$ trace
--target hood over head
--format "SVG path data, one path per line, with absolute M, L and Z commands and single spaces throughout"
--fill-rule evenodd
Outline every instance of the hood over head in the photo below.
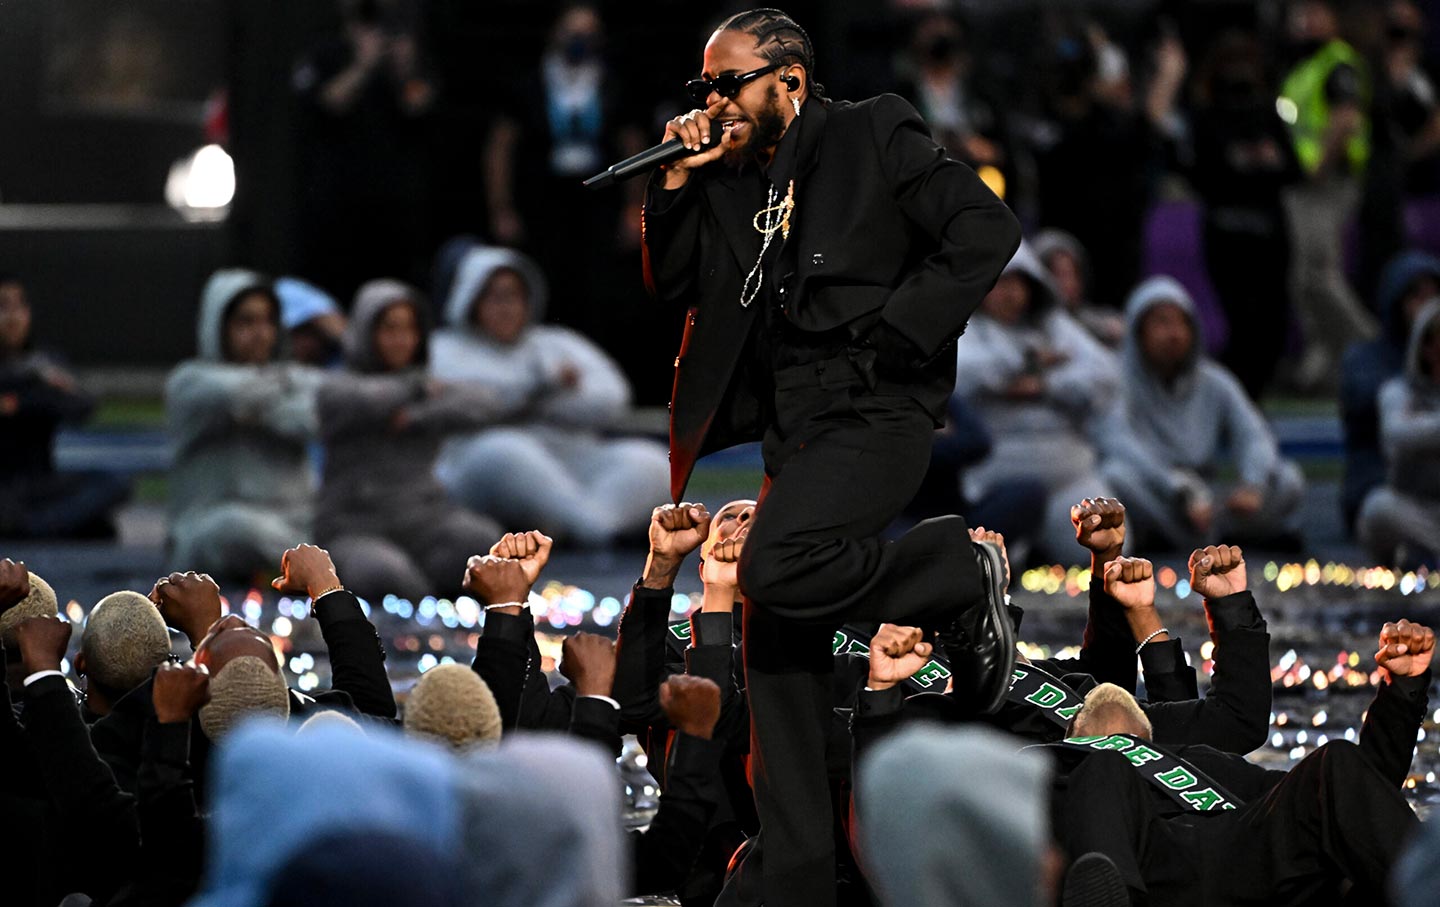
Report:
M 862 854 L 885 904 L 1007 904 L 1016 907 L 1039 907 L 1039 880 L 1050 838 L 1048 808 L 1051 768 L 1047 758 L 1033 751 L 1016 751 L 1020 741 L 990 729 L 976 726 L 956 727 L 922 724 L 899 731 L 877 745 L 858 766 Z
M 1032 291 L 1028 318 L 1033 319 L 1044 313 L 1054 310 L 1059 306 L 1059 298 L 1051 277 L 1043 262 L 1035 250 L 1034 244 L 1023 240 L 1017 251 L 1002 271 L 1002 275 L 1018 274 L 1027 279 Z
M 462 234 L 451 238 L 444 243 L 436 254 L 432 270 L 430 284 L 430 300 L 437 306 L 442 306 L 449 298 L 461 261 L 473 249 L 484 247 L 485 243 L 477 236 L 472 234 Z M 435 314 L 444 316 L 440 311 Z
M 1432 387 L 1440 386 L 1440 378 L 1428 376 L 1423 369 L 1421 349 L 1426 333 L 1432 328 L 1440 326 L 1440 297 L 1436 297 L 1425 303 L 1417 315 L 1411 330 L 1405 357 L 1405 375 L 1414 384 Z
M 1047 262 L 1051 255 L 1058 252 L 1069 254 L 1078 264 L 1088 289 L 1091 282 L 1091 264 L 1089 254 L 1079 239 L 1069 232 L 1051 227 L 1038 233 L 1032 242 L 1035 253 L 1043 264 Z
M 1124 353 L 1126 368 L 1134 374 L 1137 369 L 1143 372 L 1147 371 L 1139 341 L 1139 328 L 1145 314 L 1158 305 L 1169 303 L 1179 307 L 1186 315 L 1194 332 L 1194 341 L 1185 371 L 1192 370 L 1199 360 L 1203 344 L 1195 304 L 1188 290 L 1175 278 L 1165 275 L 1160 275 L 1145 279 L 1131 292 L 1124 309 L 1127 331 Z
M 197 320 L 197 353 L 199 358 L 220 363 L 225 360 L 223 333 L 225 316 L 231 305 L 243 295 L 250 292 L 261 292 L 271 297 L 278 318 L 282 307 L 272 282 L 260 272 L 244 269 L 222 269 L 212 274 L 202 290 L 199 316 Z M 283 358 L 284 336 L 282 331 L 273 360 Z
M 444 853 L 453 847 L 460 829 L 459 806 L 455 793 L 457 763 L 437 747 L 377 730 L 367 734 L 342 726 L 320 727 L 298 736 L 275 720 L 251 720 L 229 735 L 212 760 L 211 802 L 205 883 L 191 907 L 259 907 L 266 903 L 277 874 L 317 839 L 340 832 L 398 835 L 429 851 Z
M 409 301 L 416 312 L 421 338 L 416 365 L 424 364 L 428 358 L 428 341 L 430 322 L 428 306 L 419 290 L 401 281 L 390 279 L 378 279 L 364 283 L 357 292 L 343 342 L 346 364 L 357 372 L 376 372 L 381 368 L 374 349 L 374 326 L 384 311 L 393 304 Z
M 1400 303 L 1409 287 L 1420 277 L 1428 276 L 1440 283 L 1440 257 L 1414 249 L 1399 252 L 1386 263 L 1379 279 L 1377 293 L 1377 309 L 1382 325 L 1382 334 L 1397 351 L 1405 350 L 1409 341 L 1407 329 L 1403 323 Z
M 523 734 L 505 740 L 498 749 L 476 752 L 462 759 L 460 795 L 468 884 L 472 891 L 484 893 L 486 907 L 610 907 L 620 901 L 627 843 L 620 822 L 621 794 L 615 764 L 592 745 L 559 735 Z M 537 853 L 564 854 L 564 859 L 535 859 Z
M 320 288 L 298 278 L 288 276 L 279 278 L 274 283 L 274 291 L 281 304 L 281 326 L 286 331 L 290 331 L 318 317 L 341 314 L 341 310 L 332 296 Z
M 506 267 L 522 275 L 529 291 L 529 319 L 532 324 L 543 320 L 548 298 L 548 288 L 543 274 L 533 260 L 516 250 L 493 246 L 478 246 L 465 253 L 457 266 L 454 280 L 445 303 L 444 319 L 447 326 L 471 331 L 471 316 L 475 299 L 496 271 Z

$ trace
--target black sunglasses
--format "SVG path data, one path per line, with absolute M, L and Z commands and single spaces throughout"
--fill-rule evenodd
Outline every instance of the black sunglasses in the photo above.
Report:
M 718 93 L 722 98 L 734 99 L 746 84 L 781 67 L 784 63 L 775 63 L 743 74 L 725 73 L 711 79 L 694 79 L 686 82 L 685 87 L 692 100 L 699 106 L 704 107 L 711 93 Z

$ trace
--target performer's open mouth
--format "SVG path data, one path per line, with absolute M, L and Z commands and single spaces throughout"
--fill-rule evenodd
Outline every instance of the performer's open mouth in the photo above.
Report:
M 742 134 L 742 130 L 746 128 L 747 124 L 742 120 L 725 120 L 720 123 L 722 129 L 730 134 L 732 141 L 738 140 Z

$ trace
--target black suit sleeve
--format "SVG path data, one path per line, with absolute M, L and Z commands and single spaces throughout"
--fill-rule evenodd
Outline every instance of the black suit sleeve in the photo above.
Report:
M 533 636 L 533 619 L 526 609 L 519 616 L 494 611 L 486 612 L 484 626 L 478 642 L 472 668 L 489 687 L 496 699 L 504 730 L 508 731 L 517 728 L 528 670 L 529 645 Z
M 504 728 L 565 731 L 571 727 L 574 688 L 568 685 L 552 692 L 541 668 L 541 655 L 534 639 L 533 615 L 525 608 L 519 616 L 488 611 L 472 667 L 490 687 L 496 698 Z
M 571 704 L 571 717 L 569 730 L 572 735 L 593 741 L 603 747 L 610 758 L 617 758 L 620 754 L 622 746 L 620 731 L 620 711 L 612 704 L 602 699 L 588 696 L 573 696 Z
M 1099 683 L 1113 683 L 1131 693 L 1135 692 L 1138 673 L 1134 639 L 1122 605 L 1105 592 L 1099 577 L 1093 577 L 1090 585 L 1088 618 L 1083 637 L 1080 657 L 1073 659 L 1056 659 L 1052 662 L 1059 674 L 1089 674 Z
M 905 697 L 903 685 L 897 684 L 884 690 L 875 691 L 859 688 L 851 718 L 852 750 L 852 766 L 859 766 L 866 755 L 875 744 L 896 729 L 903 720 Z
M 926 258 L 918 269 L 892 293 L 884 308 L 883 319 L 928 358 L 934 357 L 958 336 L 1021 243 L 1021 227 L 1015 216 L 970 168 L 947 157 L 913 107 L 898 96 L 882 95 L 873 101 L 873 138 L 893 196 L 910 221 L 940 244 L 938 250 Z
M 332 687 L 349 694 L 359 713 L 394 722 L 398 710 L 385 668 L 385 653 L 376 629 L 366 617 L 354 595 L 347 591 L 340 590 L 324 596 L 314 604 L 314 613 L 328 650 L 332 673 Z
M 1174 702 L 1198 699 L 1199 693 L 1195 670 L 1186 662 L 1180 638 L 1173 637 L 1168 641 L 1148 643 L 1140 652 L 1141 669 L 1144 675 L 1146 699 L 1157 702 Z
M 138 780 L 138 809 L 141 839 L 139 870 L 128 900 L 117 900 L 112 907 L 125 903 L 155 907 L 180 907 L 198 890 L 203 865 L 205 838 L 205 824 L 197 807 L 189 762 L 190 722 L 163 724 L 151 716 L 144 729 L 144 750 Z
M 736 653 L 733 634 L 734 616 L 727 612 L 697 612 L 691 616 L 691 645 L 684 651 L 684 670 L 686 674 L 711 679 L 721 690 L 722 712 L 738 695 L 734 671 Z
M 621 706 L 621 719 L 627 726 L 638 727 L 664 723 L 664 716 L 658 701 L 659 686 L 675 670 L 668 664 L 668 649 L 666 637 L 674 589 L 654 590 L 636 584 L 617 628 L 616 669 L 612 695 Z
M 673 890 L 687 878 L 704 842 L 710 821 L 718 806 L 720 790 L 719 764 L 725 748 L 719 740 L 698 738 L 685 733 L 677 733 L 670 749 L 666 774 L 668 781 L 660 800 L 659 810 L 646 832 L 633 836 L 635 894 L 649 894 Z
M 28 769 L 31 761 L 17 705 L 13 702 L 8 684 L 0 683 L 0 772 L 4 773 L 0 785 L 5 789 L 12 788 Z M 0 677 L 7 671 L 5 648 L 0 644 Z
M 734 635 L 734 616 L 729 613 L 709 613 L 697 612 L 691 616 L 691 645 L 684 650 L 684 670 L 686 674 L 711 679 L 721 690 L 721 710 L 712 737 L 739 752 L 748 752 L 750 727 L 748 704 L 736 676 L 736 661 L 739 654 Z
M 657 172 L 651 179 L 647 190 L 642 217 L 642 254 L 645 284 L 652 296 L 661 301 L 670 302 L 681 300 L 692 293 L 696 276 L 696 257 L 700 239 L 701 223 L 698 178 L 694 173 L 684 187 L 677 190 L 663 189 L 663 174 Z
M 1369 709 L 1361 731 L 1359 746 L 1362 753 L 1381 774 L 1398 789 L 1403 785 L 1413 760 L 1418 734 L 1427 710 L 1431 674 L 1429 670 L 1419 677 L 1396 676 L 1382 683 Z
M 1268 630 L 1249 591 L 1205 603 L 1216 636 L 1215 667 L 1207 697 L 1175 702 L 1147 702 L 1143 706 L 1153 725 L 1156 741 L 1163 743 L 1206 745 L 1223 751 L 1243 755 L 1263 745 L 1268 735 L 1272 700 Z
M 26 687 L 25 733 L 35 751 L 45 787 L 60 812 L 61 821 L 66 828 L 81 829 L 96 842 L 103 842 L 89 859 L 73 862 L 71 869 L 75 889 L 85 891 L 100 901 L 131 876 L 139 846 L 139 829 L 135 798 L 121 789 L 113 773 L 95 750 L 73 694 L 62 676 L 47 676 Z

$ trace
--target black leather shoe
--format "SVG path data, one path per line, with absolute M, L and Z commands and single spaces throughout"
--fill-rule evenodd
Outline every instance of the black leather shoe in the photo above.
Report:
M 1005 602 L 1006 573 L 1003 557 L 998 547 L 989 543 L 974 543 L 985 599 L 966 610 L 937 634 L 952 667 L 957 698 L 971 702 L 978 713 L 992 714 L 998 711 L 1005 701 L 1015 663 L 1016 638 L 1013 620 Z
M 1072 864 L 1065 877 L 1061 903 L 1062 907 L 1130 907 L 1132 902 L 1126 885 L 1117 867 L 1109 857 L 1097 852 L 1091 852 L 1083 855 Z

